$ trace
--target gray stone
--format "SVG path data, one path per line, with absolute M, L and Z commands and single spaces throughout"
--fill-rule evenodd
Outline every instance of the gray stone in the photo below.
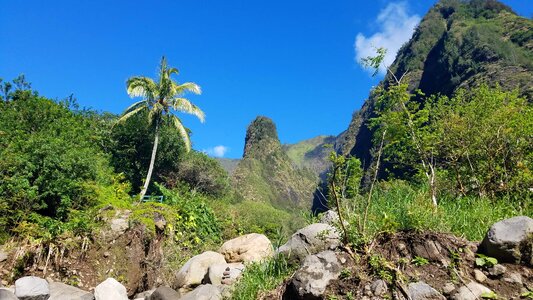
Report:
M 460 287 L 457 291 L 458 292 L 454 294 L 452 298 L 454 300 L 478 300 L 483 293 L 490 293 L 491 291 L 490 289 L 478 283 L 474 282 L 470 282 L 468 285 Z
M 89 292 L 80 289 L 60 282 L 50 282 L 49 285 L 50 292 L 50 296 L 49 300 L 93 300 L 94 298 L 93 294 Z
M 327 250 L 314 255 L 310 255 L 306 257 L 300 269 L 296 271 L 291 281 L 286 293 L 287 299 L 320 299 L 322 298 L 328 284 L 339 277 L 342 267 L 336 255 L 333 251 Z
M 506 267 L 500 264 L 496 264 L 498 265 L 495 265 L 491 268 L 487 271 L 489 271 L 489 275 L 494 276 L 492 277 L 497 277 L 501 276 L 507 271 Z
M 522 277 L 519 273 L 512 273 L 503 279 L 506 282 L 513 283 L 521 286 L 523 284 Z
M 320 223 L 316 223 L 307 226 L 293 234 L 287 243 L 281 246 L 278 250 L 278 252 L 287 256 L 291 262 L 300 262 L 304 260 L 306 256 L 318 253 L 319 252 L 327 250 L 333 250 L 341 244 L 340 236 L 337 230 L 332 225 Z
M 18 298 L 10 291 L 6 289 L 0 289 L 0 300 L 18 300 Z
M 223 255 L 212 251 L 208 251 L 201 254 L 195 256 L 188 260 L 184 265 L 179 271 L 176 276 L 176 280 L 173 287 L 177 289 L 186 288 L 193 288 L 201 284 L 208 272 L 209 267 L 216 264 L 222 264 L 226 263 Z
M 180 300 L 221 300 L 222 298 L 221 294 L 218 288 L 213 285 L 209 284 L 204 284 L 206 285 L 201 285 L 192 291 L 183 296 Z
M 159 287 L 148 297 L 146 298 L 149 300 L 175 300 L 180 299 L 181 295 L 180 293 L 169 287 L 161 286 L 163 287 Z
M 264 234 L 250 233 L 252 234 L 243 235 L 225 242 L 221 247 L 219 251 L 225 258 L 228 263 L 241 262 L 247 263 L 248 262 L 258 262 L 273 256 L 273 246 L 269 239 Z
M 445 295 L 450 295 L 455 289 L 455 285 L 451 282 L 447 282 L 442 288 L 442 293 Z
M 421 282 L 410 283 L 408 286 L 408 293 L 409 297 L 413 300 L 446 300 L 446 298 L 436 290 L 424 282 L 420 281 Z
M 19 279 L 15 281 L 15 294 L 19 299 L 24 300 L 47 300 L 50 296 L 49 284 L 46 280 L 38 277 L 32 276 L 26 276 Z
M 0 248 L 0 262 L 6 261 L 8 257 L 8 254 L 2 250 Z
M 476 269 L 474 271 L 474 277 L 478 283 L 479 282 L 482 283 L 487 280 L 487 276 L 480 270 Z
M 518 216 L 495 223 L 489 230 L 481 244 L 479 250 L 486 255 L 497 258 L 500 262 L 518 263 L 523 262 L 533 266 L 533 257 L 532 253 L 533 247 L 533 219 L 525 216 Z
M 137 298 L 144 299 L 148 298 L 155 290 L 156 289 L 153 289 L 139 293 L 136 294 L 134 298 L 137 299 Z
M 388 288 L 387 284 L 384 280 L 378 279 L 380 280 L 376 280 L 371 283 L 370 288 L 373 295 L 378 296 L 383 296 L 388 293 Z
M 128 300 L 127 292 L 126 288 L 119 282 L 112 278 L 109 278 L 95 287 L 94 294 L 96 300 Z
M 229 264 L 226 263 L 222 264 L 216 264 L 209 267 L 208 275 L 209 283 L 215 285 L 228 284 L 232 284 L 236 282 L 241 275 L 245 267 L 243 263 L 233 263 Z

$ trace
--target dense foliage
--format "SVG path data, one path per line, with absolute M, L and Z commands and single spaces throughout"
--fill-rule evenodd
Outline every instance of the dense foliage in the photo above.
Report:
M 377 102 L 379 114 L 373 121 L 377 129 L 375 139 L 379 140 L 385 130 L 386 144 L 384 151 L 384 158 L 391 176 L 405 178 L 424 173 L 434 172 L 437 186 L 442 190 L 453 194 L 490 196 L 503 195 L 514 195 L 520 198 L 525 197 L 533 183 L 533 109 L 526 99 L 518 96 L 517 92 L 506 92 L 498 88 L 490 88 L 484 85 L 469 91 L 460 90 L 451 98 L 443 96 L 430 96 L 421 101 L 408 92 L 405 85 L 396 85 L 385 91 L 377 91 L 380 95 Z
M 13 228 L 26 219 L 32 212 L 66 221 L 70 211 L 83 209 L 96 205 L 107 197 L 127 197 L 128 187 L 122 185 L 121 179 L 109 165 L 109 156 L 103 151 L 105 140 L 103 133 L 108 124 L 92 111 L 78 110 L 71 99 L 55 102 L 28 90 L 17 90 L 10 95 L 8 100 L 0 101 L 0 221 L 0 226 L 7 229 Z

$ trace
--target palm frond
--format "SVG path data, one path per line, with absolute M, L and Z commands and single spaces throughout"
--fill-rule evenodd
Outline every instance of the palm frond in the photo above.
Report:
M 143 100 L 136 102 L 131 105 L 127 108 L 126 108 L 122 114 L 122 116 L 132 111 L 141 106 L 148 106 L 148 102 L 146 100 Z
M 117 124 L 125 122 L 128 119 L 132 116 L 142 111 L 143 110 L 147 109 L 147 106 L 143 105 L 124 113 L 116 122 Z
M 203 123 L 205 120 L 205 114 L 200 108 L 193 104 L 187 99 L 183 98 L 174 98 L 171 102 L 172 108 L 177 111 L 183 112 L 194 115 L 195 116 Z
M 148 115 L 149 122 L 153 122 L 157 121 L 157 119 L 161 118 L 164 107 L 158 102 L 156 102 L 151 108 Z
M 174 116 L 172 116 L 172 122 L 178 131 L 179 134 L 182 138 L 184 142 L 187 151 L 188 153 L 191 149 L 191 145 L 189 135 L 187 130 L 183 125 L 181 121 L 178 117 Z
M 127 92 L 130 97 L 143 97 L 147 99 L 154 100 L 157 96 L 157 86 L 155 82 L 151 78 L 138 76 L 133 76 L 135 77 L 130 77 L 127 81 Z
M 195 94 L 200 95 L 201 94 L 201 90 L 200 86 L 192 82 L 187 82 L 179 85 L 173 82 L 173 89 L 175 92 L 174 96 L 175 95 L 180 95 L 187 91 L 191 92 Z

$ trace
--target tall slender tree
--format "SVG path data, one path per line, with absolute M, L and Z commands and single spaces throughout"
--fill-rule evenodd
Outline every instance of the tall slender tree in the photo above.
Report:
M 183 96 L 186 92 L 191 92 L 195 94 L 201 94 L 201 90 L 199 86 L 192 82 L 187 82 L 179 85 L 171 76 L 179 73 L 178 69 L 167 66 L 166 58 L 163 56 L 161 60 L 157 82 L 150 78 L 141 76 L 130 77 L 127 81 L 127 92 L 131 98 L 140 97 L 144 98 L 128 107 L 117 122 L 123 122 L 134 115 L 146 110 L 148 113 L 148 121 L 153 128 L 155 133 L 153 148 L 149 167 L 145 182 L 140 194 L 140 199 L 142 200 L 147 191 L 151 178 L 154 166 L 159 140 L 159 131 L 162 126 L 169 126 L 174 127 L 183 140 L 187 151 L 190 151 L 191 147 L 189 133 L 175 113 L 182 112 L 194 115 L 203 123 L 205 116 L 203 111 Z

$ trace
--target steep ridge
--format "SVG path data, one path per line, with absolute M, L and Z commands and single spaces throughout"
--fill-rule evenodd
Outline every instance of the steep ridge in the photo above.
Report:
M 301 208 L 306 209 L 310 208 L 317 182 L 317 177 L 309 170 L 297 168 L 283 149 L 278 137 L 276 127 L 272 120 L 266 117 L 259 116 L 248 127 L 246 135 L 243 159 L 238 164 L 233 174 L 233 185 L 245 199 L 270 203 L 276 207 L 291 210 Z
M 470 1 L 444 0 L 437 3 L 422 20 L 411 39 L 399 51 L 395 60 L 389 70 L 399 78 L 406 73 L 410 91 L 419 89 L 427 95 L 434 94 L 451 95 L 460 88 L 467 88 L 486 83 L 492 86 L 499 85 L 506 90 L 517 89 L 531 102 L 533 92 L 533 21 L 516 15 L 510 8 L 494 0 L 474 0 Z M 371 152 L 372 146 L 372 132 L 368 126 L 368 120 L 374 116 L 375 97 L 371 94 L 360 109 L 354 113 L 348 128 L 335 139 L 335 149 L 340 153 L 353 155 L 361 159 L 363 166 L 367 169 L 372 160 Z M 381 85 L 386 87 L 392 81 L 392 76 L 388 73 Z

